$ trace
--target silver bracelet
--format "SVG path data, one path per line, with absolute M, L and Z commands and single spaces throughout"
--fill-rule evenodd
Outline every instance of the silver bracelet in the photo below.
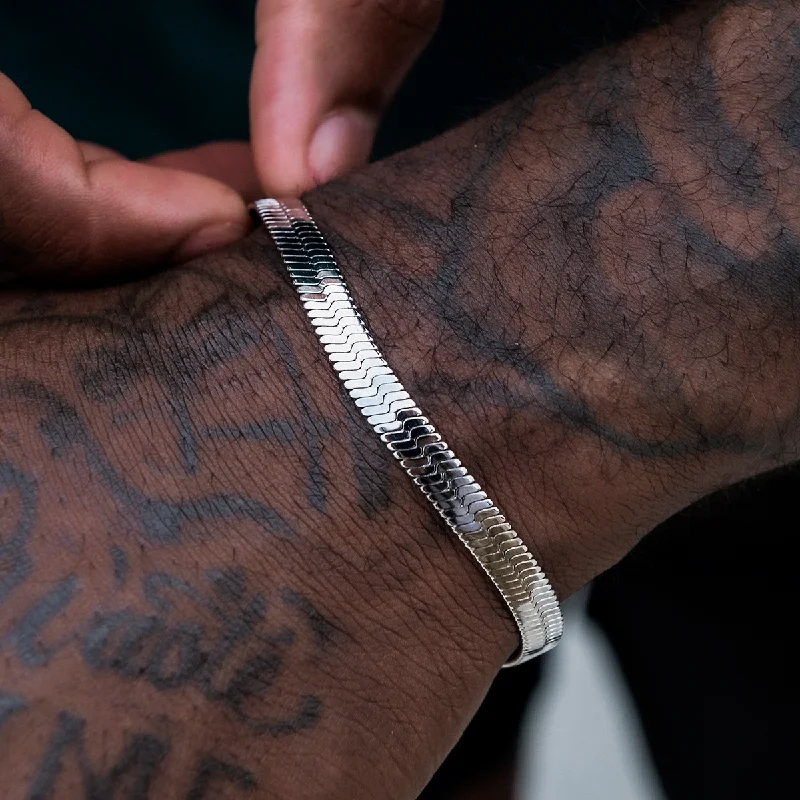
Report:
M 263 199 L 254 205 L 278 248 L 308 316 L 344 387 L 381 440 L 486 572 L 502 596 L 518 626 L 521 640 L 519 649 L 505 666 L 515 666 L 552 649 L 563 633 L 563 618 L 555 593 L 540 566 L 507 521 L 413 401 L 379 351 L 331 251 L 305 206 L 298 200 Z

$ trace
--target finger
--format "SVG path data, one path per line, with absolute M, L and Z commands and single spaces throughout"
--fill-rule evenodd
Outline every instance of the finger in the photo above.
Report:
M 121 154 L 111 149 L 91 142 L 79 141 L 78 143 L 82 156 L 87 163 L 93 161 L 118 158 L 124 158 Z
M 249 227 L 245 203 L 236 191 L 220 182 L 201 175 L 128 161 L 106 148 L 76 142 L 64 130 L 32 108 L 15 84 L 0 74 L 0 268 L 28 275 L 52 274 L 62 278 L 95 276 L 140 267 L 167 260 L 182 260 L 238 238 Z
M 443 0 L 259 0 L 257 11 L 257 46 L 250 96 L 253 147 L 257 170 L 263 185 L 270 193 L 294 195 L 367 161 L 381 115 L 407 72 L 429 40 L 438 24 Z
M 162 167 L 184 170 L 205 176 L 226 184 L 235 190 L 249 203 L 254 201 L 263 195 L 256 173 L 251 148 L 248 142 L 225 141 L 205 144 L 191 149 L 168 152 L 146 159 L 146 163 Z

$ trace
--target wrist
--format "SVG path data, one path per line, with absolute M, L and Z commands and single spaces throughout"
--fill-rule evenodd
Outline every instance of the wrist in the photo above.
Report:
M 357 176 L 351 183 L 340 182 L 317 191 L 305 198 L 327 237 L 384 356 L 410 394 L 487 493 L 497 503 L 542 566 L 562 599 L 591 578 L 595 563 L 573 574 L 571 566 L 574 536 L 587 536 L 586 526 L 560 504 L 541 462 L 556 458 L 564 442 L 563 422 L 539 402 L 525 378 L 516 373 L 515 351 L 523 352 L 527 345 L 520 338 L 511 347 L 493 340 L 491 331 L 483 328 L 484 310 L 502 314 L 509 301 L 507 282 L 516 279 L 512 271 L 478 263 L 470 252 L 455 245 L 465 237 L 461 229 L 427 223 L 424 236 L 407 236 L 410 223 L 401 202 L 372 196 L 373 186 L 382 184 L 381 165 L 371 168 L 377 173 Z M 415 198 L 415 203 L 435 206 L 437 199 Z M 498 220 L 498 228 L 510 221 Z
M 333 527 L 324 527 L 314 545 L 314 552 L 325 553 L 324 561 L 329 564 L 338 563 L 344 573 L 352 566 L 353 559 L 381 565 L 372 577 L 393 587 L 407 586 L 406 601 L 418 610 L 428 607 L 424 614 L 434 628 L 446 633 L 442 646 L 471 649 L 462 639 L 475 636 L 482 652 L 473 652 L 471 658 L 493 660 L 501 653 L 501 660 L 519 644 L 516 627 L 492 585 L 416 489 L 339 383 L 292 287 L 286 285 L 286 302 L 281 311 L 270 309 L 270 326 L 286 312 L 286 323 L 280 323 L 284 331 L 291 331 L 291 342 L 285 341 L 277 349 L 284 363 L 291 363 L 292 380 L 305 384 L 304 413 L 326 420 L 337 432 L 320 451 L 326 466 L 340 474 L 327 476 L 331 493 L 330 504 L 338 510 Z M 276 271 L 282 282 L 286 280 L 285 267 L 270 248 L 263 266 Z M 314 527 L 314 502 L 302 527 Z M 276 354 L 265 352 L 268 361 Z M 314 576 L 324 583 L 325 576 Z
M 276 246 L 309 321 L 346 394 L 363 417 L 372 433 L 383 442 L 412 482 L 480 566 L 500 594 L 519 629 L 520 643 L 510 664 L 518 665 L 551 649 L 560 640 L 564 626 L 557 598 L 541 568 L 495 503 L 453 451 L 426 413 L 419 407 L 384 358 L 351 293 L 345 277 L 326 240 L 305 205 L 297 199 L 270 199 L 257 201 L 255 208 Z
M 435 175 L 422 190 L 413 179 L 414 167 L 403 155 L 307 196 L 309 206 L 329 240 L 382 351 L 410 393 L 489 494 L 499 504 L 540 563 L 562 599 L 620 559 L 638 539 L 664 519 L 710 491 L 773 465 L 721 432 L 713 409 L 680 404 L 680 395 L 651 382 L 660 367 L 641 353 L 633 364 L 626 341 L 615 344 L 612 329 L 600 331 L 609 343 L 592 338 L 592 326 L 600 325 L 605 297 L 566 293 L 550 307 L 547 298 L 550 283 L 574 279 L 591 285 L 598 280 L 593 261 L 574 264 L 575 275 L 554 275 L 548 244 L 564 223 L 541 221 L 541 243 L 520 249 L 517 235 L 526 226 L 524 190 L 509 178 L 505 205 L 483 198 L 473 213 L 455 213 L 445 187 L 460 178 Z M 753 441 L 764 441 L 762 431 L 742 432 Z M 715 367 L 708 380 L 730 380 Z M 389 183 L 398 194 L 387 197 L 380 188 Z M 712 398 L 723 406 L 729 387 Z M 424 146 L 409 158 L 424 160 Z M 603 364 L 601 344 L 612 354 Z
M 344 595 L 340 581 L 356 562 L 368 570 L 368 577 L 392 587 L 381 602 L 423 608 L 444 649 L 465 649 L 470 661 L 501 664 L 517 644 L 515 627 L 485 576 L 446 531 L 340 389 L 273 248 L 260 231 L 212 270 L 200 262 L 156 277 L 142 286 L 122 289 L 127 307 L 123 313 L 104 314 L 121 290 L 57 298 L 59 318 L 75 319 L 74 337 L 30 319 L 43 343 L 40 351 L 59 354 L 52 364 L 43 364 L 21 336 L 0 341 L 21 382 L 42 387 L 29 404 L 30 419 L 20 423 L 41 446 L 58 454 L 45 468 L 71 486 L 71 516 L 92 518 L 92 508 L 102 508 L 104 517 L 129 526 L 148 546 L 160 548 L 179 542 L 217 540 L 222 532 L 229 548 L 258 560 L 280 559 L 280 567 L 302 576 L 307 568 L 309 590 Z M 62 403 L 72 426 L 51 415 L 53 403 Z M 274 537 L 262 555 L 256 546 L 266 532 Z M 361 603 L 369 591 L 352 589 L 352 602 Z M 293 546 L 299 530 L 308 544 Z

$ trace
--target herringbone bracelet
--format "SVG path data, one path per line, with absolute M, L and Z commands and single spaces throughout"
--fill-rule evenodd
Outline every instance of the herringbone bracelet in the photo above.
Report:
M 554 647 L 562 636 L 563 621 L 556 595 L 540 566 L 498 509 L 416 405 L 380 353 L 328 245 L 303 204 L 297 200 L 264 199 L 254 205 L 278 249 L 309 318 L 344 387 L 381 440 L 482 567 L 501 594 L 520 630 L 520 647 L 506 666 L 518 665 Z

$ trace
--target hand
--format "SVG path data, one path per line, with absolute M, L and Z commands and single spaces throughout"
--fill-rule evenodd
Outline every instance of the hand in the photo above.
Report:
M 235 241 L 250 227 L 245 204 L 261 193 L 249 146 L 245 143 L 213 143 L 188 151 L 158 155 L 147 163 L 134 163 L 101 146 L 75 141 L 68 133 L 36 111 L 8 77 L 0 75 L 0 269 L 30 276 L 69 280 L 100 277 L 124 270 L 129 273 L 161 263 L 180 262 Z M 435 29 L 441 6 L 440 0 L 371 0 L 363 4 L 337 0 L 260 0 L 257 19 L 258 49 L 252 78 L 252 132 L 257 171 L 265 190 L 275 194 L 298 194 L 366 161 L 380 116 L 406 72 Z
M 99 277 L 124 269 L 128 273 L 159 262 L 182 261 L 240 238 L 250 226 L 242 194 L 253 194 L 252 163 L 247 144 L 218 143 L 183 152 L 161 155 L 148 164 L 128 161 L 107 148 L 75 141 L 68 133 L 34 109 L 11 80 L 0 74 L 0 268 L 29 276 L 69 279 Z
M 295 196 L 350 169 L 366 163 L 381 116 L 404 77 L 433 34 L 439 21 L 444 0 L 260 0 L 257 11 L 257 51 L 254 66 L 250 100 L 253 144 L 257 171 L 267 194 Z
M 473 714 L 496 671 L 516 644 L 516 631 L 493 588 L 390 458 L 339 386 L 262 231 L 224 257 L 214 256 L 120 288 L 64 293 L 5 292 L 0 301 L 0 426 L 0 773 L 7 798 L 75 798 L 131 796 L 183 800 L 254 797 L 272 800 L 410 800 L 416 796 Z

